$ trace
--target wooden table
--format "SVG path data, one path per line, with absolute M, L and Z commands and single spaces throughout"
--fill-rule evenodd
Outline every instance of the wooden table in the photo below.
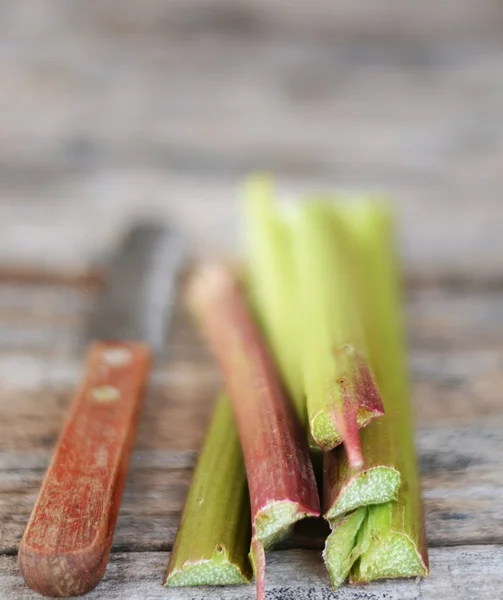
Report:
M 285 549 L 268 556 L 268 588 L 271 599 L 467 600 L 503 597 L 503 234 L 503 125 L 503 9 L 497 0 L 392 3 L 386 0 L 323 2 L 196 0 L 84 3 L 48 0 L 39 3 L 0 2 L 0 108 L 0 539 L 0 598 L 26 600 L 38 597 L 26 588 L 16 566 L 17 547 L 79 375 L 85 321 L 99 286 L 100 265 L 130 219 L 141 213 L 177 219 L 190 236 L 194 256 L 237 253 L 237 189 L 242 176 L 250 169 L 266 167 L 278 173 L 282 194 L 333 188 L 380 189 L 396 198 L 407 279 L 411 369 L 432 573 L 425 581 L 383 582 L 331 592 L 318 549 Z M 114 541 L 113 554 L 104 581 L 88 599 L 253 599 L 253 588 L 169 591 L 160 587 L 194 462 L 219 382 L 217 371 L 179 307 L 167 354 L 154 370 Z

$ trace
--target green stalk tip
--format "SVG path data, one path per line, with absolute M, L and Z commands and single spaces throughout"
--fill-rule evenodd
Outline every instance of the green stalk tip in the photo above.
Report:
M 323 558 L 327 567 L 332 585 L 334 589 L 340 586 L 347 578 L 353 565 L 360 553 L 360 549 L 357 545 L 357 535 L 364 520 L 367 512 L 366 508 L 362 507 L 338 520 L 331 524 L 332 530 L 326 541 L 323 553 Z
M 180 570 L 174 570 L 167 575 L 165 582 L 166 587 L 220 586 L 239 585 L 249 583 L 251 578 L 249 574 L 245 574 L 238 565 L 231 562 L 228 552 L 225 549 L 216 547 L 212 556 L 208 559 L 203 559 L 193 562 L 186 562 Z
M 336 449 L 324 455 L 324 490 L 323 494 L 325 519 L 331 521 L 360 507 L 388 502 L 397 498 L 401 478 L 399 470 L 392 466 L 381 465 L 369 466 L 367 459 L 362 471 L 350 471 L 344 456 L 340 449 Z
M 410 577 L 425 576 L 428 572 L 428 561 L 416 539 L 405 533 L 405 528 L 398 531 L 393 530 L 393 502 L 370 508 L 365 523 L 358 535 L 358 539 L 367 546 L 365 552 L 361 553 L 359 561 L 355 563 L 350 579 L 352 583 L 365 583 L 376 579 Z
M 297 271 L 303 329 L 302 334 L 302 370 L 307 402 L 308 418 L 313 439 L 326 451 L 343 442 L 352 468 L 361 467 L 363 460 L 358 430 L 383 413 L 383 409 L 379 391 L 367 360 L 362 325 L 355 305 L 351 287 L 352 273 L 351 243 L 331 204 L 311 200 L 300 205 L 294 220 L 294 248 Z
M 357 249 L 353 282 L 355 305 L 363 324 L 364 344 L 383 399 L 385 415 L 373 422 L 360 433 L 365 464 L 360 472 L 355 475 L 344 455 L 336 450 L 325 462 L 324 508 L 326 517 L 332 518 L 365 503 L 370 504 L 357 536 L 358 560 L 354 551 L 351 556 L 355 561 L 350 573 L 350 581 L 363 582 L 379 578 L 421 576 L 428 573 L 428 563 L 419 478 L 414 445 L 407 366 L 396 261 L 392 232 L 391 214 L 385 206 L 370 201 L 336 207 Z M 387 503 L 375 504 L 378 499 Z M 334 522 L 334 530 L 339 526 Z
M 249 583 L 252 573 L 247 554 L 250 541 L 250 515 L 245 470 L 238 436 L 229 400 L 223 393 L 218 400 L 206 438 L 194 473 L 165 578 L 165 585 L 170 587 L 212 585 L 233 585 Z

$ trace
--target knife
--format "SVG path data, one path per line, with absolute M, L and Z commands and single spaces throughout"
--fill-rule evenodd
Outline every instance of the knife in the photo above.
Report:
M 90 321 L 89 335 L 90 341 L 83 377 L 54 453 L 19 548 L 19 566 L 26 582 L 31 588 L 44 595 L 66 597 L 83 594 L 94 588 L 102 578 L 108 562 L 116 522 L 153 352 L 163 348 L 169 315 L 172 311 L 177 277 L 183 260 L 184 242 L 177 232 L 157 224 L 143 223 L 132 228 L 111 264 L 102 296 Z

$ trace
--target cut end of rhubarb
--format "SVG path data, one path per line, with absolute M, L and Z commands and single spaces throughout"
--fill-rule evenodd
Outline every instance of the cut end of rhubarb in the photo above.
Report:
M 335 426 L 333 418 L 330 417 L 328 413 L 324 411 L 320 411 L 310 419 L 310 440 L 318 446 L 325 451 L 331 450 L 343 442 L 342 438 Z M 356 421 L 358 430 L 363 428 L 376 418 L 382 415 L 384 412 L 374 411 L 372 412 L 362 406 L 357 413 Z
M 374 419 L 384 414 L 384 409 L 380 393 L 374 378 L 362 353 L 349 344 L 345 344 L 332 349 L 335 370 L 333 379 L 325 389 L 326 399 L 322 408 L 312 415 L 310 420 L 311 432 L 314 439 L 324 450 L 331 450 L 343 441 L 349 461 L 352 468 L 358 468 L 362 466 L 363 460 L 358 430 L 367 425 Z
M 350 578 L 352 583 L 366 583 L 378 579 L 413 577 L 424 576 L 428 574 L 428 566 L 415 545 L 409 537 L 403 533 L 391 532 L 379 541 L 375 540 L 361 557 L 352 572 Z
M 253 539 L 260 541 L 266 550 L 280 541 L 289 534 L 293 526 L 296 522 L 305 518 L 319 516 L 319 513 L 313 511 L 301 506 L 297 503 L 290 501 L 274 501 L 269 503 L 256 513 L 253 525 Z
M 399 471 L 392 467 L 380 466 L 368 469 L 355 474 L 345 486 L 340 491 L 337 497 L 328 510 L 325 515 L 326 520 L 333 520 L 362 506 L 372 505 L 385 503 L 396 499 L 401 479 Z
M 219 545 L 215 549 L 210 559 L 204 559 L 192 562 L 186 562 L 181 568 L 168 572 L 164 585 L 170 587 L 216 586 L 239 585 L 249 583 L 251 579 L 251 571 L 244 571 L 231 561 L 227 549 Z
M 333 588 L 335 589 L 341 585 L 347 578 L 354 563 L 359 555 L 359 549 L 357 545 L 357 534 L 366 515 L 366 508 L 363 507 L 348 515 L 334 523 L 332 532 L 327 538 L 323 554 L 323 558 L 327 568 Z
M 333 422 L 328 413 L 324 411 L 320 411 L 311 418 L 310 423 L 310 429 L 312 438 L 317 445 L 325 451 L 331 450 L 342 442 L 342 439 Z

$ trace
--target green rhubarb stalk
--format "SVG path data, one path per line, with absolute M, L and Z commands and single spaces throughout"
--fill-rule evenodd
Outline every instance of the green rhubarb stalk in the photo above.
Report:
M 258 600 L 265 600 L 265 551 L 287 534 L 295 523 L 304 517 L 319 516 L 319 500 L 306 437 L 296 413 L 287 396 L 269 350 L 252 316 L 242 289 L 226 268 L 220 265 L 208 265 L 200 269 L 193 279 L 189 291 L 189 301 L 200 322 L 201 327 L 218 361 L 232 405 L 244 458 L 250 496 L 252 527 L 251 555 L 255 572 Z
M 194 473 L 165 578 L 165 586 L 237 585 L 249 582 L 252 574 L 248 553 L 251 535 L 249 502 L 244 464 L 238 436 L 229 400 L 225 394 L 220 394 L 206 438 Z
M 360 507 L 384 503 L 397 499 L 401 479 L 398 463 L 400 449 L 396 443 L 388 443 L 396 437 L 394 432 L 400 411 L 390 400 L 383 397 L 385 415 L 374 421 L 360 434 L 363 452 L 363 463 L 359 472 L 353 469 L 340 447 L 324 454 L 324 473 L 323 508 L 325 519 L 332 521 Z M 369 287 L 369 277 L 365 254 L 368 233 L 360 225 L 359 206 L 340 202 L 332 205 L 332 209 L 339 225 L 332 233 L 338 236 L 347 269 L 351 275 L 348 288 L 348 300 L 358 313 L 363 333 L 363 344 L 374 373 L 378 366 L 372 358 L 381 351 L 380 337 L 384 332 L 375 331 L 374 319 L 379 321 L 380 317 L 374 309 L 373 292 Z M 345 235 L 338 233 L 342 227 Z
M 345 261 L 344 240 L 345 233 L 330 204 L 311 200 L 300 205 L 294 224 L 294 249 L 298 276 L 302 329 L 302 368 L 310 430 L 314 441 L 325 450 L 329 450 L 343 442 L 350 465 L 354 468 L 362 466 L 363 460 L 358 430 L 383 413 L 381 398 L 372 372 L 368 365 L 362 327 L 351 296 L 351 272 Z
M 332 530 L 326 540 L 325 547 L 323 553 L 323 558 L 327 567 L 332 585 L 334 589 L 340 586 L 348 577 L 352 567 L 360 554 L 360 549 L 357 545 L 357 536 L 367 514 L 367 507 L 361 507 L 355 511 L 344 516 L 332 523 Z
M 363 277 L 359 277 L 354 285 L 358 292 L 358 310 L 362 316 L 369 357 L 383 397 L 385 416 L 372 424 L 362 432 L 363 454 L 375 463 L 379 462 L 400 472 L 401 484 L 395 501 L 368 507 L 366 516 L 353 541 L 354 545 L 349 558 L 354 563 L 350 573 L 351 582 L 364 582 L 380 578 L 406 577 L 425 575 L 428 571 L 428 559 L 418 470 L 414 444 L 408 379 L 399 287 L 392 231 L 392 220 L 389 210 L 384 206 L 366 201 L 344 209 L 344 218 L 353 238 L 361 248 L 361 261 Z M 348 465 L 339 467 L 339 474 L 345 482 L 351 477 Z M 334 559 L 328 570 L 340 571 L 343 563 Z M 337 532 L 341 520 L 331 522 L 333 530 Z M 376 483 L 382 488 L 383 482 L 382 475 Z M 350 534 L 345 541 L 348 546 L 352 543 Z M 327 516 L 333 518 L 336 513 L 327 511 Z M 339 503 L 338 514 L 342 511 Z
M 305 396 L 301 373 L 301 350 L 297 300 L 298 292 L 293 254 L 293 244 L 292 235 L 287 220 L 274 203 L 274 187 L 271 178 L 266 176 L 255 176 L 248 180 L 245 187 L 244 218 L 246 245 L 247 286 L 250 300 L 275 359 L 283 381 L 294 404 L 300 420 L 305 425 L 306 417 Z
M 351 469 L 341 448 L 337 448 L 324 454 L 323 461 L 323 509 L 325 518 L 330 522 L 358 508 L 388 502 L 396 499 L 401 481 L 400 471 L 398 470 L 396 457 L 393 457 L 388 444 L 389 437 L 387 427 L 377 423 L 369 425 L 379 431 L 379 436 L 370 436 L 376 443 L 368 444 L 369 435 L 361 434 L 364 460 L 361 470 L 357 471 Z
M 368 541 L 369 546 L 362 554 L 351 574 L 351 580 L 361 582 L 382 578 L 422 576 L 428 574 L 428 557 L 420 483 L 414 439 L 404 328 L 401 309 L 401 298 L 393 232 L 393 225 L 390 210 L 378 204 L 368 204 L 363 210 L 358 208 L 351 220 L 354 225 L 354 233 L 364 240 L 364 260 L 367 285 L 373 301 L 366 303 L 366 326 L 372 362 L 385 400 L 385 409 L 389 406 L 395 418 L 394 431 L 402 483 L 396 501 L 385 505 L 370 507 L 365 526 L 359 535 Z M 376 442 L 373 432 L 369 432 L 369 444 Z

